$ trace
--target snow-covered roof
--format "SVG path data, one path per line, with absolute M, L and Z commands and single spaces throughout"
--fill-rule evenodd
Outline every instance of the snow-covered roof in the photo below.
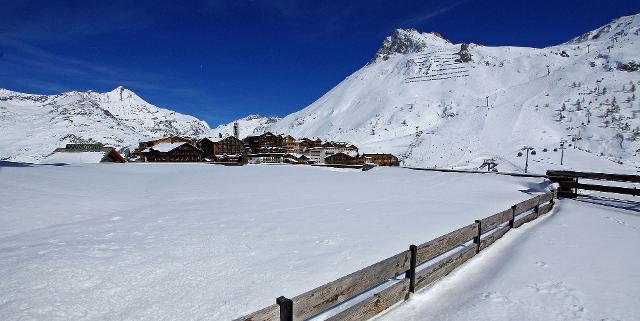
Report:
M 71 164 L 82 163 L 100 163 L 105 155 L 105 151 L 91 151 L 89 152 L 56 152 L 51 155 L 43 160 L 42 163 L 50 163 L 48 164 L 59 163 Z
M 172 150 L 185 144 L 187 144 L 184 142 L 178 142 L 174 143 L 161 143 L 153 146 L 144 150 L 143 152 L 148 152 L 152 150 L 154 150 L 160 152 L 168 152 Z
M 295 153 L 291 152 L 292 153 L 286 153 L 286 155 L 290 155 L 294 157 L 299 158 L 305 155 L 299 153 Z

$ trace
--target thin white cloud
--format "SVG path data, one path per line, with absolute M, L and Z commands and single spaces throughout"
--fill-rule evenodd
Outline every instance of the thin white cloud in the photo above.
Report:
M 415 24 L 422 23 L 442 14 L 446 13 L 466 2 L 470 0 L 458 0 L 444 7 L 438 9 L 421 15 L 415 16 L 404 21 L 405 24 Z

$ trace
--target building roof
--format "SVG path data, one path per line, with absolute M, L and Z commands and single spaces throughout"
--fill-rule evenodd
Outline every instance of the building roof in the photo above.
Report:
M 388 153 L 365 153 L 362 155 L 367 156 L 379 156 L 392 157 L 396 157 L 395 155 Z
M 73 164 L 80 163 L 99 163 L 103 160 L 107 153 L 103 151 L 94 151 L 72 152 L 67 152 L 59 151 L 54 153 L 42 161 L 42 163 L 48 163 L 52 164 L 57 163 Z
M 148 148 L 143 151 L 144 152 L 149 152 L 152 150 L 165 153 L 173 150 L 185 144 L 188 144 L 185 142 L 180 142 L 176 143 L 161 143 Z
M 325 160 L 328 159 L 334 158 L 339 156 L 343 156 L 349 159 L 356 159 L 357 157 L 352 155 L 346 154 L 348 153 L 338 152 L 340 153 L 333 154 L 325 157 Z
M 298 153 L 286 153 L 285 156 L 291 156 L 299 159 L 300 158 L 305 156 L 305 155 Z

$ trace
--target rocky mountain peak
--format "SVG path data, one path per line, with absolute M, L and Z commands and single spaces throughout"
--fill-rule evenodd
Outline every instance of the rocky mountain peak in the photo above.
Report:
M 419 52 L 430 46 L 439 46 L 451 44 L 451 42 L 446 39 L 440 34 L 436 32 L 422 33 L 415 29 L 406 29 L 400 28 L 395 30 L 393 34 L 385 38 L 381 46 L 369 63 L 370 64 L 389 59 L 389 57 L 395 54 L 406 54 Z

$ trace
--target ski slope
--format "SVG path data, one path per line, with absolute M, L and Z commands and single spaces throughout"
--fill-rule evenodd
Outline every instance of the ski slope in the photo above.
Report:
M 471 60 L 461 60 L 462 44 L 454 44 L 434 33 L 422 33 L 412 29 L 399 29 L 385 40 L 373 59 L 306 108 L 287 116 L 270 127 L 271 132 L 352 142 L 366 152 L 392 152 L 400 156 L 408 166 L 479 167 L 485 158 L 496 158 L 500 164 L 509 164 L 508 159 L 527 144 L 538 150 L 558 148 L 561 140 L 574 140 L 578 147 L 597 158 L 602 157 L 640 167 L 640 102 L 636 88 L 640 86 L 640 71 L 627 68 L 640 60 L 640 15 L 632 15 L 615 19 L 609 24 L 562 44 L 545 48 L 531 48 L 507 46 L 491 47 L 469 43 L 466 51 Z

